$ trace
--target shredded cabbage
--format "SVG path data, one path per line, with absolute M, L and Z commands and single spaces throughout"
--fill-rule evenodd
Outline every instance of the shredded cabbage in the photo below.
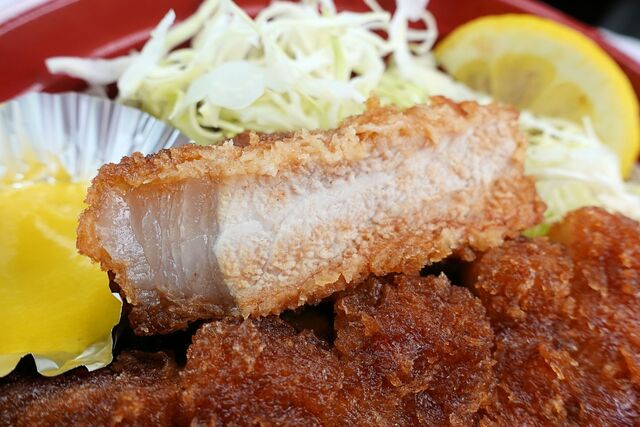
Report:
M 103 85 L 117 81 L 120 101 L 143 109 L 171 123 L 201 145 L 217 143 L 246 129 L 266 132 L 335 127 L 347 116 L 362 112 L 366 98 L 376 94 L 383 104 L 394 104 L 404 108 L 427 100 L 429 96 L 443 95 L 458 101 L 472 98 L 484 104 L 491 101 L 488 96 L 476 93 L 439 70 L 430 51 L 438 36 L 435 20 L 426 8 L 428 0 L 399 0 L 393 17 L 373 0 L 364 0 L 370 10 L 366 12 L 337 12 L 333 0 L 303 0 L 298 3 L 274 1 L 253 19 L 230 0 L 206 0 L 194 15 L 182 22 L 172 26 L 175 16 L 172 11 L 161 21 L 140 53 L 110 60 L 70 58 L 51 58 L 46 62 L 51 71 L 83 78 L 93 85 Z M 544 223 L 528 232 L 532 235 L 545 233 L 549 225 L 571 210 L 584 205 L 598 205 L 640 220 L 640 186 L 626 183 L 622 180 L 615 154 L 599 141 L 587 122 L 580 125 L 561 120 L 538 117 L 523 111 L 520 125 L 529 138 L 526 172 L 535 177 L 539 193 L 548 206 Z M 424 29 L 415 29 L 409 25 L 409 21 L 422 21 Z M 190 39 L 189 47 L 181 46 Z
M 404 0 L 399 2 L 397 11 L 393 17 L 373 0 L 366 2 L 372 10 L 362 13 L 346 12 L 338 13 L 332 0 L 307 0 L 299 3 L 275 2 L 263 9 L 254 20 L 230 0 L 206 0 L 192 17 L 172 27 L 175 16 L 172 11 L 161 21 L 140 53 L 126 57 L 127 65 L 117 78 L 120 101 L 136 106 L 170 122 L 200 144 L 215 143 L 246 129 L 268 132 L 306 128 L 335 128 L 345 117 L 362 112 L 365 100 L 379 88 L 382 102 L 406 105 L 423 101 L 431 92 L 405 97 L 396 94 L 392 88 L 425 79 L 425 71 L 433 75 L 434 87 L 440 77 L 430 53 L 437 36 L 434 20 L 426 10 L 426 0 Z M 105 70 L 110 61 L 52 58 L 47 63 L 51 70 L 90 79 L 92 74 L 108 77 L 116 67 Z M 408 18 L 422 19 L 427 27 L 423 30 L 409 29 Z M 111 83 L 102 78 L 88 82 L 100 84 Z M 189 47 L 179 46 L 190 39 Z M 396 65 L 387 66 L 387 57 Z
M 527 233 L 529 236 L 546 234 L 550 225 L 559 220 L 569 211 L 585 206 L 599 206 L 628 216 L 640 221 L 640 185 L 632 182 L 626 183 L 623 179 L 616 154 L 599 140 L 591 126 L 589 120 L 585 118 L 582 126 L 563 120 L 536 117 L 525 110 L 520 117 L 521 126 L 528 137 L 528 145 L 525 169 L 527 173 L 535 178 L 537 191 L 547 205 L 544 222 Z

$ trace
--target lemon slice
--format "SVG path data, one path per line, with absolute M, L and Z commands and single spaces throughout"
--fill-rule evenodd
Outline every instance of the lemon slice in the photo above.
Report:
M 496 99 L 544 116 L 557 117 L 579 122 L 585 117 L 589 117 L 599 138 L 618 154 L 623 175 L 627 177 L 637 159 L 640 148 L 640 125 L 637 99 L 630 83 L 625 74 L 609 56 L 591 40 L 574 30 L 551 21 L 530 15 L 509 14 L 479 18 L 458 28 L 439 44 L 435 52 L 437 60 L 452 76 L 476 90 L 490 94 Z

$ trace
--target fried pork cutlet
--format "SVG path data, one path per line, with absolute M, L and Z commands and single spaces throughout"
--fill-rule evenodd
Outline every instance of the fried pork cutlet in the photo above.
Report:
M 531 180 L 523 175 L 525 140 L 518 130 L 517 112 L 497 105 L 480 106 L 471 102 L 457 104 L 440 97 L 428 104 L 401 111 L 373 106 L 364 114 L 347 120 L 333 131 L 305 131 L 276 135 L 243 135 L 241 143 L 206 147 L 186 146 L 163 151 L 147 158 L 137 154 L 101 168 L 87 196 L 89 207 L 81 217 L 77 243 L 81 252 L 100 262 L 103 269 L 113 271 L 122 293 L 132 308 L 129 319 L 137 334 L 163 333 L 185 327 L 189 322 L 203 317 L 268 315 L 316 301 L 365 279 L 370 274 L 381 275 L 391 272 L 417 273 L 424 265 L 441 260 L 452 253 L 487 249 L 537 223 L 543 209 Z
M 181 373 L 182 401 L 182 425 L 372 425 L 472 425 L 476 420 L 478 408 L 487 404 L 492 392 L 492 364 L 491 351 L 493 336 L 483 308 L 467 289 L 451 286 L 444 277 L 370 279 L 352 293 L 339 297 L 335 304 L 336 341 L 332 348 L 309 332 L 298 334 L 293 328 L 276 317 L 242 321 L 230 319 L 206 324 L 197 333 L 189 350 L 186 368 Z
M 50 378 L 26 376 L 15 373 L 6 378 L 0 379 L 0 426 L 51 426 L 55 425 L 78 426 L 109 426 L 116 425 L 159 426 L 172 425 L 177 414 L 178 404 L 177 369 L 173 361 L 165 353 L 153 353 L 132 352 L 121 354 L 110 367 L 89 373 L 81 368 L 60 376 Z
M 563 222 L 552 229 L 550 235 L 558 244 L 544 239 L 512 241 L 489 251 L 477 261 L 474 270 L 477 280 L 473 286 L 486 307 L 496 334 L 497 393 L 480 424 L 487 425 L 616 425 L 637 425 L 640 419 L 640 223 L 590 207 L 571 213 Z

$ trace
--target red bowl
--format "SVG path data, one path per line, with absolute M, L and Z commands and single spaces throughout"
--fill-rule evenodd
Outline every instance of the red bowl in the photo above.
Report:
M 60 91 L 82 89 L 82 83 L 68 78 L 48 74 L 43 61 L 50 56 L 67 55 L 89 57 L 109 57 L 119 55 L 141 46 L 150 31 L 172 7 L 180 20 L 195 12 L 200 0 L 23 0 L 0 11 L 0 75 L 3 81 L 0 87 L 0 100 L 6 100 L 28 90 Z M 551 8 L 531 0 L 433 0 L 428 4 L 438 23 L 442 36 L 461 24 L 479 16 L 491 14 L 516 13 L 529 13 L 549 18 L 570 26 L 582 32 L 597 42 L 614 58 L 627 74 L 640 97 L 640 65 L 609 44 L 595 29 L 582 24 Z M 268 4 L 270 0 L 235 0 L 252 15 Z M 366 10 L 361 0 L 336 0 L 339 9 Z M 380 3 L 391 11 L 396 3 L 392 0 L 384 0 Z

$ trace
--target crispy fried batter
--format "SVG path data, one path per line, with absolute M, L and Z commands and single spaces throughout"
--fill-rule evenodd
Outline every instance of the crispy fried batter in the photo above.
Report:
M 395 280 L 396 287 L 382 284 L 379 279 L 372 279 L 355 292 L 338 300 L 335 305 L 336 317 L 335 322 L 336 336 L 335 347 L 340 356 L 353 370 L 363 390 L 364 408 L 349 424 L 354 424 L 370 417 L 372 409 L 389 420 L 399 417 L 410 425 L 470 425 L 478 408 L 487 402 L 492 392 L 492 359 L 488 357 L 493 338 L 484 310 L 478 300 L 470 295 L 468 290 L 450 285 L 446 276 L 424 278 L 399 276 Z M 398 402 L 397 408 L 389 403 L 389 396 L 395 396 Z
M 482 307 L 465 289 L 451 286 L 444 277 L 423 279 L 398 277 L 391 283 L 390 279 L 370 279 L 354 293 L 340 297 L 335 304 L 337 338 L 333 349 L 309 333 L 297 334 L 290 326 L 275 318 L 241 321 L 227 320 L 207 324 L 199 330 L 189 351 L 187 366 L 181 375 L 182 387 L 183 423 L 200 425 L 236 423 L 240 425 L 270 424 L 275 425 L 470 425 L 474 420 L 477 409 L 486 403 L 492 392 L 492 361 L 490 354 L 493 336 Z
M 550 237 L 564 245 L 543 239 L 514 241 L 487 252 L 475 265 L 474 272 L 477 278 L 474 288 L 486 307 L 496 334 L 497 395 L 482 421 L 486 425 L 521 425 L 526 419 L 527 425 L 636 425 L 640 419 L 640 224 L 619 215 L 612 215 L 598 209 L 582 209 L 572 213 L 551 231 Z
M 52 378 L 24 376 L 14 373 L 0 380 L 0 426 L 45 426 L 60 425 L 107 426 L 112 425 L 171 426 L 177 412 L 177 369 L 172 359 L 164 353 L 129 352 L 121 354 L 111 366 L 94 372 L 88 372 L 83 368 Z
M 372 107 L 365 114 L 349 119 L 333 131 L 303 131 L 270 136 L 243 135 L 241 143 L 210 147 L 186 146 L 163 151 L 151 157 L 133 156 L 102 168 L 87 196 L 89 208 L 81 217 L 77 242 L 81 252 L 100 262 L 104 269 L 113 271 L 127 301 L 133 306 L 129 319 L 138 334 L 162 333 L 185 327 L 189 321 L 226 315 L 256 316 L 272 314 L 318 300 L 365 279 L 370 274 L 382 275 L 392 272 L 416 273 L 426 264 L 440 260 L 455 252 L 486 249 L 538 222 L 543 209 L 531 180 L 522 174 L 526 142 L 518 130 L 517 112 L 497 105 L 480 106 L 472 102 L 456 104 L 443 98 L 434 98 L 430 106 L 417 106 L 401 112 L 392 108 Z
M 337 414 L 344 414 L 345 408 L 337 404 L 343 401 L 334 395 L 340 393 L 344 380 L 344 374 L 339 362 L 323 342 L 310 333 L 296 334 L 294 330 L 278 318 L 270 318 L 248 321 L 227 320 L 206 324 L 199 330 L 189 351 L 187 367 L 182 373 L 184 417 L 181 424 L 188 425 L 197 420 L 196 425 L 224 424 L 253 425 L 317 425 Z

